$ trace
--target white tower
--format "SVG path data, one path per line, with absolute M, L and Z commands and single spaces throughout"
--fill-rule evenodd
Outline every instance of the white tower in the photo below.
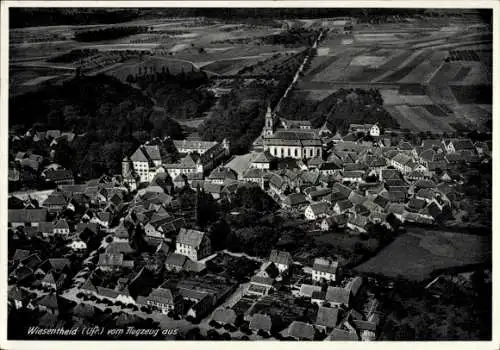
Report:
M 274 134 L 275 124 L 275 116 L 274 116 L 272 111 L 270 105 L 268 105 L 265 117 L 265 124 L 263 132 L 264 137 L 271 136 Z

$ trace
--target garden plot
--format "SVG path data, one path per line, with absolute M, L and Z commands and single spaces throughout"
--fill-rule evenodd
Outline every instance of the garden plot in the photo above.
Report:
M 430 105 L 435 103 L 426 95 L 400 95 L 401 98 L 404 104 L 412 106 Z
M 449 82 L 457 75 L 460 70 L 464 65 L 459 62 L 448 62 L 450 63 L 445 63 L 441 65 L 441 66 L 432 77 L 428 83 L 433 84 L 443 85 Z
M 401 129 L 406 129 L 414 131 L 419 130 L 416 125 L 414 125 L 408 117 L 398 108 L 400 106 L 384 106 L 385 110 L 399 123 Z
M 430 97 L 426 95 L 406 95 L 400 94 L 397 89 L 383 89 L 379 91 L 384 101 L 384 105 L 389 105 L 387 106 L 396 105 L 423 106 L 424 105 L 433 105 L 434 103 Z
M 353 57 L 360 51 L 358 50 L 348 50 L 326 67 L 322 71 L 315 75 L 312 81 L 335 81 L 342 80 L 342 77 L 345 77 L 347 72 L 347 76 L 354 71 L 358 72 L 362 72 L 362 67 L 349 67 Z
M 437 104 L 442 105 L 440 104 L 447 105 L 454 105 L 458 103 L 452 91 L 449 86 L 444 84 L 429 84 L 427 87 L 427 93 L 430 98 Z
M 431 79 L 443 63 L 443 59 L 448 55 L 444 52 L 435 52 L 429 58 L 418 65 L 405 77 L 398 82 L 403 83 L 422 83 L 426 82 Z
M 453 107 L 454 113 L 462 122 L 466 122 L 470 123 L 474 125 L 479 125 L 487 120 L 491 120 L 492 116 L 491 110 L 489 111 L 485 109 L 480 107 L 480 105 L 472 104 L 460 104 L 462 105 L 457 105 Z
M 398 110 L 405 121 L 404 123 L 401 123 L 399 119 L 397 120 L 402 124 L 409 125 L 413 126 L 407 128 L 413 131 L 420 132 L 432 131 L 435 132 L 437 131 L 432 124 L 429 123 L 422 115 L 418 113 L 419 111 L 409 106 L 405 105 L 394 106 Z
M 382 97 L 384 106 L 399 105 L 403 104 L 403 100 L 397 89 L 383 89 L 379 90 Z
M 434 131 L 434 132 L 439 131 L 444 133 L 449 132 L 455 132 L 454 128 L 450 126 L 449 121 L 451 120 L 447 117 L 442 117 L 436 116 L 431 113 L 423 106 L 412 106 L 411 110 L 429 125 L 431 125 Z
M 353 66 L 360 66 L 364 67 L 377 68 L 384 64 L 388 59 L 386 58 L 388 57 L 380 56 L 375 56 L 361 55 L 353 58 L 350 65 Z
M 401 63 L 397 62 L 391 62 L 393 60 L 389 60 L 384 66 L 387 70 L 386 72 L 374 80 L 374 82 L 383 81 L 394 82 L 402 79 L 408 74 L 419 64 L 428 57 L 428 52 L 423 50 L 419 50 L 412 53 L 408 56 L 405 56 L 398 58 L 398 61 L 404 58 Z M 400 64 L 396 66 L 396 63 Z
M 377 41 L 377 42 L 384 41 L 393 41 L 391 42 L 397 41 L 397 38 L 395 37 L 395 33 L 364 33 L 362 34 L 355 34 L 354 37 L 356 41 L 357 42 L 364 43 L 362 42 L 371 43 Z
M 324 47 L 322 48 L 318 48 L 317 51 L 317 56 L 321 57 L 322 56 L 327 56 L 329 54 L 330 50 L 330 48 Z

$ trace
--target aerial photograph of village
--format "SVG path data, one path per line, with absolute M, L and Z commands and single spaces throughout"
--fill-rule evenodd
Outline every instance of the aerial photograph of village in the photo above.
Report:
M 78 8 L 10 7 L 8 15 L 8 135 L 8 232 L 7 305 L 7 336 L 9 340 L 149 340 L 356 341 L 492 340 L 492 89 L 493 13 L 492 9 L 318 8 Z

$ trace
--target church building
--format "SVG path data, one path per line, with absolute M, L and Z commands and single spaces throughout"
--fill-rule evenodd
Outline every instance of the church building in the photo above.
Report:
M 265 125 L 262 134 L 262 139 L 264 150 L 269 152 L 273 157 L 282 158 L 308 159 L 321 156 L 322 152 L 322 143 L 317 130 L 310 127 L 310 122 L 306 121 L 281 120 L 272 112 L 269 105 L 267 111 L 265 118 Z

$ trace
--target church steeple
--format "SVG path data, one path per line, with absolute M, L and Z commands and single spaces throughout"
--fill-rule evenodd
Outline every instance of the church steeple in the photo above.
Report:
M 265 124 L 263 132 L 264 136 L 269 136 L 273 135 L 275 129 L 275 125 L 276 123 L 274 114 L 271 108 L 270 103 L 268 103 L 267 109 L 265 117 Z

